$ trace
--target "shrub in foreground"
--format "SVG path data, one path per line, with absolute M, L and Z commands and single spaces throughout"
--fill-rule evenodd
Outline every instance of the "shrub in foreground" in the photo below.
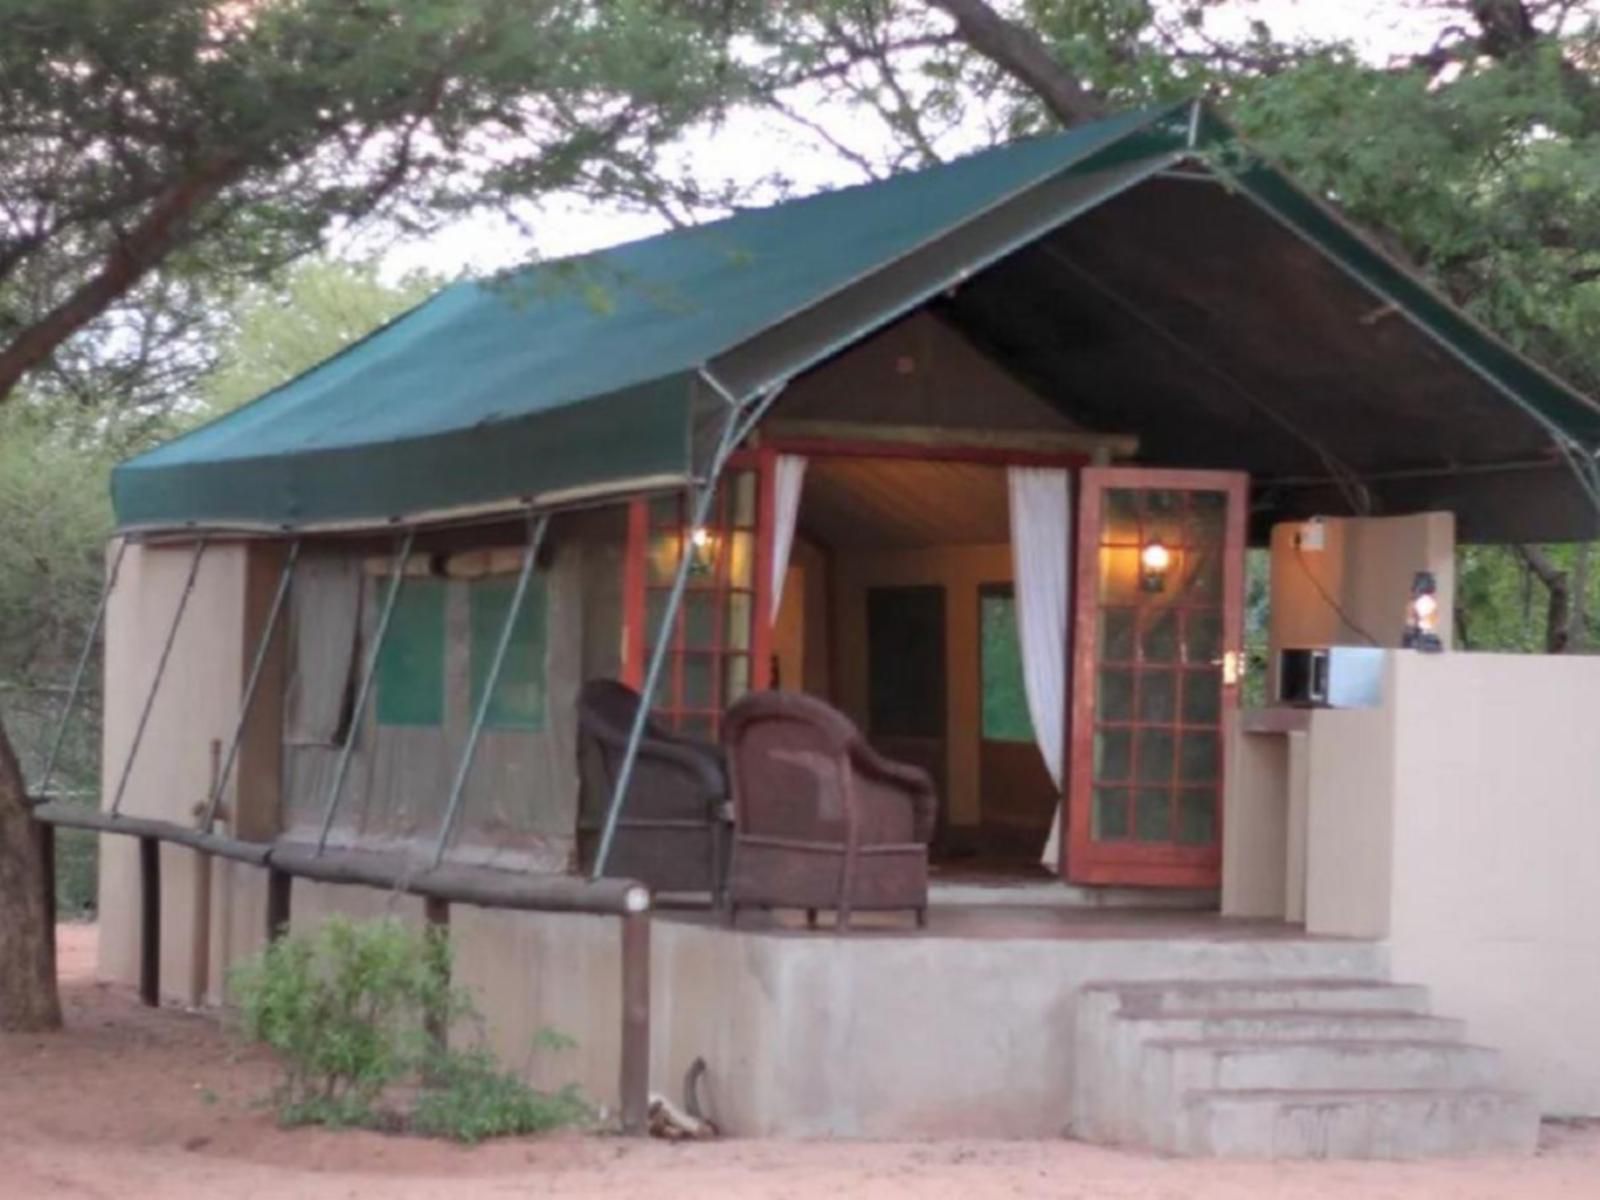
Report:
M 230 982 L 246 1036 L 274 1050 L 284 1073 L 272 1097 L 283 1123 L 396 1128 L 473 1142 L 490 1137 L 542 1132 L 587 1121 L 591 1112 L 572 1088 L 552 1094 L 534 1089 L 499 1064 L 481 1044 L 460 1049 L 441 1046 L 429 1030 L 479 1025 L 477 1014 L 464 990 L 451 986 L 451 955 L 447 936 L 437 930 L 416 931 L 391 918 L 361 923 L 334 917 L 312 934 L 282 938 L 235 971 Z

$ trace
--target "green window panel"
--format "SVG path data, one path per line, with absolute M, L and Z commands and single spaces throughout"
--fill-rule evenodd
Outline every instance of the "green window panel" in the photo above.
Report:
M 485 728 L 536 731 L 545 728 L 546 702 L 545 674 L 547 598 L 546 580 L 537 572 L 531 577 L 485 718 Z M 477 713 L 516 585 L 515 578 L 483 580 L 470 585 L 470 672 L 472 713 Z
M 444 675 L 446 584 L 441 579 L 406 579 L 397 597 L 385 639 L 380 649 L 377 670 L 376 718 L 379 725 L 422 727 L 442 725 L 444 714 Z M 387 585 L 375 590 L 377 603 L 381 606 Z
M 1034 737 L 1027 705 L 1014 595 L 1010 588 L 984 588 L 980 595 L 982 720 L 983 739 L 997 741 L 1033 741 Z

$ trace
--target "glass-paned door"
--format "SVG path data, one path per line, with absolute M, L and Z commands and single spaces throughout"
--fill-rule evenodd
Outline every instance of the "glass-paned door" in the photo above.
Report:
M 691 527 L 692 495 L 677 493 L 639 503 L 629 554 L 643 558 L 636 621 L 630 621 L 629 640 L 640 652 L 629 664 L 633 682 L 640 684 L 666 610 L 681 553 L 689 553 L 690 567 L 685 594 L 671 629 L 667 657 L 651 705 L 665 726 L 694 737 L 715 738 L 724 709 L 752 688 L 765 686 L 769 665 L 764 660 L 768 639 L 765 627 L 769 591 L 761 567 L 764 539 L 761 521 L 764 497 L 762 463 L 728 468 L 720 482 L 706 524 Z
M 1220 881 L 1221 804 L 1225 769 L 1223 714 L 1238 703 L 1242 641 L 1242 605 L 1247 479 L 1234 473 L 1095 468 L 1081 472 L 1076 590 L 1067 876 L 1078 883 L 1212 887 Z

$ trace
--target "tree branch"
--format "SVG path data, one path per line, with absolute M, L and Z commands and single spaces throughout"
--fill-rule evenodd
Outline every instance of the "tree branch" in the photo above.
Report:
M 47 360 L 59 346 L 101 314 L 109 304 L 128 291 L 184 238 L 186 225 L 194 215 L 236 179 L 243 167 L 237 159 L 223 158 L 203 166 L 169 187 L 131 229 L 119 236 L 98 272 L 75 289 L 65 300 L 17 333 L 0 352 L 0 400 L 4 400 L 27 372 Z
M 1000 15 L 986 0 L 925 0 L 928 4 L 952 17 L 963 40 L 1032 90 L 1064 126 L 1086 123 L 1105 115 L 1105 105 L 1055 58 L 1042 40 L 1034 32 Z

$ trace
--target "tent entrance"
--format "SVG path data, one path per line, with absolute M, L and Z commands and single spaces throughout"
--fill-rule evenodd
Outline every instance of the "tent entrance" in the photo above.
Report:
M 1013 557 L 1005 457 L 922 448 L 913 457 L 882 445 L 834 452 L 812 442 L 772 640 L 775 679 L 781 686 L 814 694 L 849 715 L 881 753 L 927 770 L 935 782 L 940 803 L 933 857 L 944 874 L 1046 874 L 1040 858 L 1060 801 L 1030 724 L 1015 609 Z

